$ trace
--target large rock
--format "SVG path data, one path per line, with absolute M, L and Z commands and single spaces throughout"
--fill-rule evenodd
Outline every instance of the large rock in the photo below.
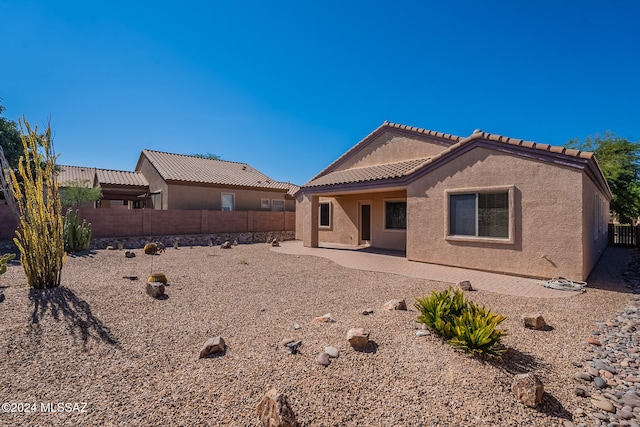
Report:
M 267 392 L 258 405 L 256 411 L 264 427 L 296 427 L 297 425 L 296 417 L 290 405 L 286 396 L 275 389 L 272 389 Z
M 231 249 L 232 247 L 232 246 L 231 242 L 227 240 L 221 246 L 222 249 Z
M 152 297 L 154 298 L 158 298 L 164 295 L 165 291 L 165 285 L 160 282 L 152 282 L 146 284 L 146 293 Z
M 387 301 L 384 305 L 384 309 L 387 310 L 405 310 L 406 312 L 407 308 L 406 303 L 404 299 L 400 300 L 401 299 L 393 299 L 389 301 Z
M 225 341 L 219 336 L 215 336 L 217 337 L 210 338 L 205 342 L 200 352 L 199 358 L 204 358 L 214 354 L 224 352 L 226 348 Z
M 362 328 L 353 328 L 348 331 L 347 335 L 347 339 L 352 347 L 357 348 L 363 348 L 368 345 L 370 332 Z
M 473 289 L 471 284 L 470 281 L 461 281 L 456 284 L 456 288 L 460 289 L 462 291 L 472 291 L 475 289 Z
M 525 374 L 516 375 L 512 383 L 512 391 L 518 401 L 530 407 L 535 408 L 542 400 L 544 389 L 542 382 L 532 373 L 527 373 Z
M 543 317 L 540 314 L 536 313 L 534 314 L 526 314 L 522 316 L 522 320 L 523 326 L 530 329 L 539 330 L 546 329 L 547 325 Z

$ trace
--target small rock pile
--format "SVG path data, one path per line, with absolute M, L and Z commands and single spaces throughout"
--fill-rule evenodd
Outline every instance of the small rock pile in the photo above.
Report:
M 581 418 L 575 418 L 579 425 L 614 425 L 640 427 L 640 332 L 635 330 L 640 327 L 640 296 L 634 296 L 629 307 L 614 319 L 605 323 L 598 323 L 597 328 L 585 340 L 589 356 L 584 363 L 574 362 L 581 370 L 575 374 L 575 379 L 583 384 L 575 388 L 575 395 L 590 399 L 590 409 L 580 409 L 574 414 L 578 417 L 586 416 L 592 419 L 580 424 Z

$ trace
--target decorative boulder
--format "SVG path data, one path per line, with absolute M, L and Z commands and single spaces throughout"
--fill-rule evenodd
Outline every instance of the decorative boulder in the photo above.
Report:
M 347 339 L 352 347 L 357 348 L 363 348 L 368 345 L 370 332 L 362 328 L 353 328 L 348 331 L 347 335 Z
M 279 247 L 280 245 L 277 239 L 275 239 L 271 242 L 271 246 L 274 247 Z
M 161 253 L 165 251 L 166 248 L 164 244 L 160 242 L 155 242 L 157 249 L 157 253 Z
M 151 242 L 144 245 L 144 253 L 148 255 L 155 255 L 158 251 L 158 247 L 156 244 L 156 243 Z
M 231 249 L 232 247 L 232 246 L 231 242 L 227 240 L 221 246 L 222 249 Z
M 219 336 L 215 336 L 217 337 L 210 338 L 205 342 L 200 352 L 199 358 L 204 358 L 214 354 L 224 352 L 226 348 L 224 340 Z
M 290 405 L 286 396 L 275 389 L 270 389 L 265 395 L 259 403 L 257 407 L 256 412 L 260 419 L 264 427 L 296 427 L 297 425 L 296 417 Z
M 400 300 L 401 299 L 393 299 L 389 301 L 387 301 L 384 305 L 384 309 L 387 310 L 402 310 L 406 311 L 407 309 L 406 303 L 404 299 Z
M 539 314 L 526 314 L 522 316 L 523 326 L 530 329 L 539 330 L 547 328 L 547 325 L 543 317 Z
M 473 289 L 471 284 L 470 281 L 461 281 L 456 284 L 456 287 L 462 291 L 472 291 L 475 289 Z
M 149 275 L 147 282 L 149 283 L 158 282 L 164 284 L 162 285 L 166 285 L 168 282 L 166 275 L 163 273 L 153 273 L 150 277 Z
M 516 375 L 513 380 L 511 389 L 518 401 L 530 407 L 535 408 L 542 400 L 544 392 L 544 388 L 542 383 L 532 372 L 524 374 Z
M 233 246 L 238 246 L 238 244 L 239 244 L 237 240 L 234 240 L 233 242 Z
M 330 355 L 325 352 L 321 352 L 317 355 L 316 359 L 316 363 L 325 367 L 329 365 L 330 363 Z
M 315 323 L 328 323 L 335 322 L 330 313 L 325 314 L 325 315 L 314 318 L 313 321 Z
M 152 283 L 147 283 L 146 288 L 146 293 L 152 297 L 154 298 L 158 298 L 164 295 L 165 291 L 165 285 L 160 282 L 150 282 Z
M 136 256 L 134 252 L 130 251 L 126 251 L 125 253 L 125 257 L 128 258 L 134 258 Z

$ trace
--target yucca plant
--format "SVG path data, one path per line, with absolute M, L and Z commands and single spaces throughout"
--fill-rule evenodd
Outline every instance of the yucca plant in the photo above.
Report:
M 60 284 L 62 267 L 65 259 L 62 211 L 56 176 L 56 160 L 51 139 L 51 130 L 49 125 L 43 134 L 38 134 L 37 127 L 32 129 L 24 118 L 20 123 L 24 155 L 19 159 L 18 167 L 19 181 L 14 171 L 10 170 L 11 189 L 16 201 L 19 213 L 19 221 L 14 242 L 20 251 L 20 260 L 30 287 L 40 289 L 56 287 Z
M 507 318 L 466 300 L 462 291 L 449 289 L 444 291 L 433 291 L 430 296 L 416 299 L 415 307 L 419 310 L 420 314 L 417 321 L 426 325 L 429 329 L 447 339 L 449 344 L 458 349 L 474 354 L 483 354 L 500 357 L 505 350 L 501 345 L 501 339 L 505 332 L 496 328 Z

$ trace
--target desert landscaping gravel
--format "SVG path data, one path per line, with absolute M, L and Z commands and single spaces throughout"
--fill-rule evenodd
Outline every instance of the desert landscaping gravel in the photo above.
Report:
M 12 264 L 0 280 L 5 299 L 0 305 L 0 403 L 35 403 L 36 412 L 0 413 L 0 425 L 140 426 L 261 426 L 255 408 L 264 394 L 273 387 L 286 394 L 301 426 L 534 426 L 593 425 L 591 399 L 575 395 L 577 383 L 578 366 L 593 358 L 584 339 L 592 336 L 596 324 L 616 318 L 634 298 L 623 286 L 596 286 L 570 298 L 548 299 L 524 298 L 479 291 L 466 293 L 469 298 L 506 316 L 504 343 L 509 349 L 501 361 L 483 360 L 456 351 L 431 333 L 417 337 L 413 300 L 450 284 L 389 274 L 348 269 L 322 258 L 274 253 L 267 244 L 252 244 L 223 250 L 218 247 L 169 248 L 160 255 L 150 256 L 135 248 L 136 258 L 126 258 L 121 250 L 99 250 L 67 258 L 60 288 L 30 292 L 20 265 Z M 510 390 L 514 374 L 532 371 L 543 382 L 546 395 L 535 410 L 518 403 Z M 153 272 L 165 272 L 169 280 L 165 299 L 153 299 L 145 293 L 146 278 Z M 366 352 L 353 350 L 345 339 L 348 329 L 361 327 L 369 330 L 372 343 Z M 198 359 L 204 341 L 219 334 L 228 345 L 225 353 L 214 357 Z M 523 313 L 540 312 L 551 328 L 542 332 L 523 328 L 519 320 Z M 340 352 L 326 367 L 316 363 L 317 355 L 330 345 Z M 392 299 L 406 299 L 408 311 L 384 311 L 383 304 Z M 298 352 L 291 354 L 282 343 L 287 337 L 302 342 Z M 313 322 L 314 318 L 330 313 L 335 322 Z M 362 315 L 369 307 L 374 313 Z

